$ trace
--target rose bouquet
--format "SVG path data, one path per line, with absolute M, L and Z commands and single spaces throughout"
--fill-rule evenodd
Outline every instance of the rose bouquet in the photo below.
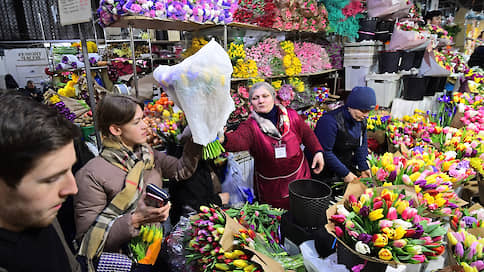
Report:
M 315 128 L 318 121 L 323 115 L 326 111 L 323 109 L 319 107 L 315 107 L 304 111 L 304 115 L 307 116 L 305 122 L 309 125 L 311 129 L 314 129 Z
M 394 188 L 384 188 L 366 189 L 360 184 L 357 190 L 348 188 L 344 202 L 340 202 L 328 210 L 327 214 L 330 222 L 326 227 L 330 233 L 336 236 L 347 248 L 356 253 L 361 257 L 370 261 L 388 263 L 424 263 L 444 253 L 445 248 L 441 241 L 443 236 L 446 232 L 439 221 L 433 221 L 429 218 L 421 217 L 422 211 L 415 199 L 411 197 L 411 192 Z
M 464 230 L 461 230 L 457 232 L 448 232 L 447 234 L 448 240 L 453 252 L 456 262 L 462 266 L 466 272 L 484 271 L 483 253 L 484 241 L 481 229 L 473 229 L 468 231 Z

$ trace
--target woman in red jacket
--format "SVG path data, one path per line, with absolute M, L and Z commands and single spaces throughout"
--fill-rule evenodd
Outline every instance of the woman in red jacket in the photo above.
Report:
M 225 134 L 224 148 L 228 151 L 236 151 L 249 150 L 255 161 L 255 184 L 258 195 L 259 201 L 270 204 L 275 207 L 289 209 L 289 193 L 288 186 L 290 182 L 299 179 L 309 179 L 311 175 L 308 163 L 300 146 L 302 144 L 312 152 L 314 156 L 311 166 L 316 174 L 322 171 L 324 164 L 321 145 L 313 132 L 294 110 L 275 103 L 275 89 L 266 82 L 260 82 L 253 85 L 249 92 L 249 99 L 254 109 L 249 118 L 240 125 L 236 131 Z

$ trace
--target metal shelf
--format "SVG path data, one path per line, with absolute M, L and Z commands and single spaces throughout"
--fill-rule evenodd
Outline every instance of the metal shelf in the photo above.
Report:
M 215 23 L 207 23 L 203 24 L 194 22 L 186 21 L 178 21 L 166 19 L 157 19 L 141 16 L 123 16 L 108 27 L 118 27 L 127 28 L 131 25 L 133 27 L 143 29 L 171 30 L 188 31 L 195 31 L 215 26 Z
M 72 72 L 85 70 L 85 67 L 81 68 L 79 68 L 73 69 L 75 68 L 59 70 L 51 71 L 51 72 L 55 73 Z M 107 66 L 92 66 L 91 65 L 90 70 L 97 70 L 106 69 L 109 67 Z
M 298 77 L 313 76 L 321 75 L 334 72 L 340 70 L 338 69 L 329 69 L 323 71 L 314 73 L 310 73 L 294 75 L 294 77 Z M 280 78 L 291 77 L 287 75 L 277 75 L 279 76 L 263 77 L 257 77 L 257 78 L 268 79 L 276 78 Z M 247 80 L 256 79 L 256 78 L 232 78 L 231 81 L 243 81 Z

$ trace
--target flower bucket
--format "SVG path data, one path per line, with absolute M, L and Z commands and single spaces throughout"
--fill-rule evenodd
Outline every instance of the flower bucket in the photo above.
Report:
M 381 51 L 378 57 L 379 63 L 379 73 L 391 73 L 398 72 L 399 65 L 400 61 L 400 52 L 398 51 Z
M 346 266 L 349 271 L 352 271 L 352 268 L 359 265 L 364 265 L 363 269 L 358 271 L 365 272 L 382 272 L 386 271 L 388 265 L 384 263 L 371 262 L 361 258 L 357 255 L 352 252 L 343 244 L 338 242 L 337 245 L 337 257 L 338 263 Z
M 424 95 L 427 96 L 431 96 L 435 95 L 436 92 L 440 92 L 443 91 L 444 88 L 447 81 L 447 78 L 445 77 L 425 77 L 426 79 L 426 90 Z
M 383 20 L 379 22 L 377 26 L 377 30 L 378 32 L 385 31 L 389 31 L 387 32 L 392 33 L 394 28 L 395 22 L 390 20 Z
M 302 179 L 294 181 L 289 184 L 289 190 L 290 210 L 294 217 L 295 222 L 299 225 L 305 227 L 321 227 L 327 222 L 326 215 L 326 210 L 329 209 L 332 192 L 331 188 L 323 182 L 312 179 Z
M 359 29 L 358 33 L 359 37 L 358 37 L 357 41 L 370 40 L 374 40 L 375 38 L 375 34 L 377 23 L 377 18 L 363 18 L 365 19 L 360 19 L 359 24 Z
M 414 61 L 416 53 L 416 52 L 401 51 L 401 62 L 399 66 L 399 70 L 402 71 L 407 71 L 414 67 Z
M 412 68 L 419 68 L 421 65 L 423 58 L 424 54 L 424 50 L 420 50 L 422 51 L 414 51 L 415 53 L 413 64 Z
M 402 95 L 405 100 L 412 100 L 416 101 L 419 100 L 423 100 L 423 98 L 426 88 L 426 82 L 424 77 L 414 76 L 404 76 L 403 81 L 404 87 Z

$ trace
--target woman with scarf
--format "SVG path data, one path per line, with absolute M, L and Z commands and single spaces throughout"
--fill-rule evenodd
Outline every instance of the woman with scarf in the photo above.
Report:
M 82 168 L 77 172 L 76 176 L 79 192 L 74 198 L 75 218 L 77 232 L 76 239 L 80 244 L 79 255 L 84 256 L 88 263 L 89 270 L 93 269 L 93 260 L 100 256 L 103 251 L 110 252 L 121 252 L 133 237 L 137 236 L 142 225 L 164 222 L 169 214 L 170 202 L 159 208 L 146 205 L 145 200 L 147 184 L 153 184 L 161 188 L 163 178 L 173 179 L 177 181 L 190 178 L 196 168 L 202 153 L 202 146 L 195 144 L 191 141 L 187 141 L 183 154 L 180 159 L 166 155 L 161 152 L 154 150 L 146 144 L 147 126 L 143 120 L 143 104 L 132 97 L 119 95 L 108 95 L 101 100 L 96 109 L 97 125 L 102 135 L 103 145 L 100 155 L 92 159 Z
M 294 110 L 275 103 L 275 89 L 266 82 L 260 82 L 253 85 L 249 92 L 249 100 L 254 109 L 250 115 L 249 119 L 240 124 L 236 131 L 225 134 L 224 148 L 228 151 L 237 151 L 248 150 L 254 158 L 255 168 L 255 187 L 259 201 L 270 204 L 275 207 L 289 209 L 289 183 L 295 180 L 312 178 L 309 165 L 300 146 L 302 144 L 311 151 L 314 155 L 311 167 L 316 174 L 322 171 L 324 164 L 322 148 L 315 134 Z

